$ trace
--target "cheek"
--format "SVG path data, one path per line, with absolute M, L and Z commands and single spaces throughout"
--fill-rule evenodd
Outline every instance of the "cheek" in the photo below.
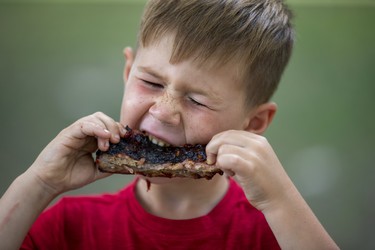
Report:
M 218 122 L 217 116 L 215 115 L 204 113 L 206 114 L 199 115 L 195 112 L 196 113 L 192 113 L 190 117 L 186 117 L 187 121 L 184 126 L 188 126 L 188 128 L 190 136 L 188 134 L 187 137 L 190 138 L 193 143 L 198 143 L 205 144 L 209 142 L 214 135 L 220 132 L 221 132 L 222 126 L 221 122 Z
M 233 111 L 234 112 L 229 112 L 221 114 L 210 114 L 198 115 L 193 113 L 189 120 L 188 118 L 189 130 L 194 142 L 197 141 L 200 143 L 208 143 L 214 135 L 227 130 L 236 129 L 242 129 L 242 125 L 243 121 L 239 115 L 235 114 L 237 112 Z M 230 115 L 227 114 L 230 113 Z
M 136 127 L 142 115 L 148 110 L 147 100 L 148 99 L 142 96 L 141 96 L 129 91 L 130 92 L 125 92 L 122 103 L 121 110 L 120 119 L 120 123 L 124 125 L 128 125 L 131 127 Z

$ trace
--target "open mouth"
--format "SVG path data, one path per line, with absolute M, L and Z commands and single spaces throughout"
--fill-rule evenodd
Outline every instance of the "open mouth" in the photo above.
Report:
M 170 144 L 160 139 L 156 138 L 156 137 L 151 135 L 147 135 L 149 140 L 154 144 L 162 147 L 167 147 L 171 146 Z
M 98 150 L 96 153 L 96 160 L 99 170 L 104 172 L 126 174 L 139 174 L 148 177 L 188 177 L 196 179 L 201 178 L 211 179 L 217 173 L 222 175 L 223 171 L 215 166 L 207 164 L 205 150 L 205 146 L 201 144 L 191 145 L 187 144 L 183 146 L 176 146 L 170 145 L 164 141 L 146 133 L 145 131 L 133 130 L 129 127 L 126 127 L 127 132 L 120 142 L 115 144 L 111 144 L 108 150 L 104 152 Z

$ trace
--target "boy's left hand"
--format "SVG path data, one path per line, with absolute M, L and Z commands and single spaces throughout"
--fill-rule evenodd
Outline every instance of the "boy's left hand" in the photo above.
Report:
M 276 205 L 284 200 L 285 195 L 288 195 L 288 190 L 294 186 L 281 164 L 271 146 L 265 137 L 245 131 L 230 130 L 215 135 L 206 147 L 207 157 L 209 163 L 214 163 L 218 167 L 228 174 L 233 176 L 242 187 L 250 203 L 259 210 L 263 211 Z

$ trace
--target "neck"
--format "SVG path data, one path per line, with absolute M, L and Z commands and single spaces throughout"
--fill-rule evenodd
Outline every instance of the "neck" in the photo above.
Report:
M 217 175 L 211 180 L 202 179 L 176 178 L 169 179 L 165 178 L 140 178 L 136 186 L 136 196 L 143 208 L 150 213 L 160 217 L 171 219 L 189 219 L 199 217 L 207 214 L 216 206 L 225 195 L 229 185 L 227 177 Z M 151 184 L 148 190 L 148 180 Z

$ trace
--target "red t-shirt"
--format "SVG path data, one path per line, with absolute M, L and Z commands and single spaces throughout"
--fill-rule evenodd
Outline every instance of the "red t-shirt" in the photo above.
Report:
M 210 249 L 280 249 L 277 242 L 262 213 L 257 210 L 249 204 L 242 190 L 235 181 L 231 180 L 228 192 L 215 208 L 205 216 L 186 220 L 172 220 L 158 217 L 150 214 L 142 208 L 135 196 L 135 181 L 119 192 L 114 194 L 105 194 L 97 196 L 74 197 L 64 198 L 39 216 L 26 237 L 21 249 L 78 249 L 82 250 L 105 249 Z

